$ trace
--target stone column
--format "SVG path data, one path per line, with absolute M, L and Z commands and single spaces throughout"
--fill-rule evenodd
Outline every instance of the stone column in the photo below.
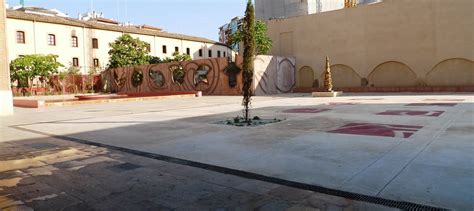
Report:
M 10 77 L 7 53 L 6 28 L 6 15 L 5 0 L 0 0 L 0 116 L 13 115 L 13 102 L 11 89 L 10 84 Z

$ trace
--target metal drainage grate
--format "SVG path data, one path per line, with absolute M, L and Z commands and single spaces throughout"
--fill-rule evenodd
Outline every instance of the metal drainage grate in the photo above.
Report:
M 130 163 L 121 163 L 123 164 L 116 165 L 111 167 L 111 169 L 122 171 L 127 171 L 137 169 L 143 167 L 143 166 L 138 165 Z

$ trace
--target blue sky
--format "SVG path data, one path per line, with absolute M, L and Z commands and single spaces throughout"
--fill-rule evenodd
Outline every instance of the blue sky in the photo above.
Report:
M 234 16 L 243 16 L 247 0 L 93 0 L 93 7 L 95 11 L 103 12 L 107 18 L 111 18 L 122 22 L 129 21 L 135 24 L 145 24 L 160 27 L 166 30 L 166 31 L 208 38 L 214 40 L 218 41 L 218 28 L 231 20 Z M 91 8 L 91 0 L 25 0 L 27 6 L 38 6 L 48 8 L 54 8 L 64 12 L 76 18 L 79 13 L 88 12 Z M 20 0 L 7 0 L 9 6 L 19 5 Z

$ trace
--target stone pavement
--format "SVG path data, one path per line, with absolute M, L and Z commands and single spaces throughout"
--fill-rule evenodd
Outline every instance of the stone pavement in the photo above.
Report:
M 42 138 L 57 138 L 102 146 L 108 149 L 120 149 L 146 153 L 170 160 L 182 160 L 189 163 L 196 162 L 214 169 L 225 168 L 235 175 L 252 175 L 262 181 L 301 187 L 302 189 L 318 191 L 314 187 L 326 188 L 330 191 L 337 190 L 382 199 L 414 203 L 458 210 L 474 210 L 474 149 L 472 132 L 474 128 L 473 94 L 429 95 L 358 95 L 327 99 L 313 98 L 303 95 L 294 94 L 268 97 L 255 97 L 253 103 L 253 114 L 265 118 L 282 118 L 283 122 L 252 128 L 240 128 L 212 123 L 240 115 L 240 97 L 210 97 L 142 102 L 51 108 L 39 110 L 18 109 L 14 117 L 2 118 L 0 131 L 2 141 L 35 141 Z M 305 184 L 307 188 L 297 184 Z
M 104 148 L 64 141 L 52 138 L 41 138 L 33 140 L 0 143 L 0 210 L 78 210 L 82 211 L 93 210 L 398 210 L 376 205 L 279 185 L 205 170 L 142 157 Z

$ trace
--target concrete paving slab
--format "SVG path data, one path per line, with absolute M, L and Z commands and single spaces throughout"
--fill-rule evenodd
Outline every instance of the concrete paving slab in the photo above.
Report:
M 455 209 L 474 208 L 474 204 L 466 199 L 474 197 L 468 176 L 472 176 L 472 138 L 474 97 L 470 94 L 460 94 L 442 95 L 433 94 L 429 95 L 400 95 L 382 96 L 378 95 L 350 96 L 333 99 L 314 99 L 304 95 L 286 95 L 274 97 L 255 97 L 252 114 L 264 117 L 274 117 L 286 119 L 279 123 L 252 128 L 242 128 L 211 124 L 216 121 L 232 118 L 241 114 L 240 97 L 205 97 L 201 98 L 112 104 L 79 106 L 75 108 L 53 108 L 35 112 L 22 110 L 15 116 L 6 119 L 0 123 L 2 127 L 20 124 L 30 124 L 19 127 L 33 131 L 76 138 L 89 141 L 175 157 L 222 167 L 241 170 L 262 175 L 359 193 Z M 395 125 L 412 125 L 422 127 L 408 137 L 389 137 L 326 133 L 351 123 L 361 123 Z M 409 110 L 418 111 L 444 111 L 439 117 L 417 116 L 386 116 L 377 114 L 388 110 Z M 423 106 L 405 106 L 412 103 L 430 103 L 426 99 L 444 100 L 443 104 L 455 99 L 456 106 L 448 107 L 435 105 Z M 284 113 L 285 109 L 332 109 L 321 113 L 304 114 Z M 20 137 L 26 132 L 10 128 L 13 137 L 2 137 L 5 141 L 16 140 L 15 133 Z M 429 177 L 431 173 L 433 180 L 414 180 L 422 185 L 415 185 L 409 176 Z M 458 180 L 459 184 L 452 185 L 461 189 L 462 196 L 449 186 L 450 182 Z M 436 191 L 425 193 L 426 187 L 437 187 Z M 434 169 L 444 172 L 456 171 L 439 176 Z M 460 197 L 460 201 L 452 202 L 455 197 Z M 412 193 L 402 192 L 407 187 Z

